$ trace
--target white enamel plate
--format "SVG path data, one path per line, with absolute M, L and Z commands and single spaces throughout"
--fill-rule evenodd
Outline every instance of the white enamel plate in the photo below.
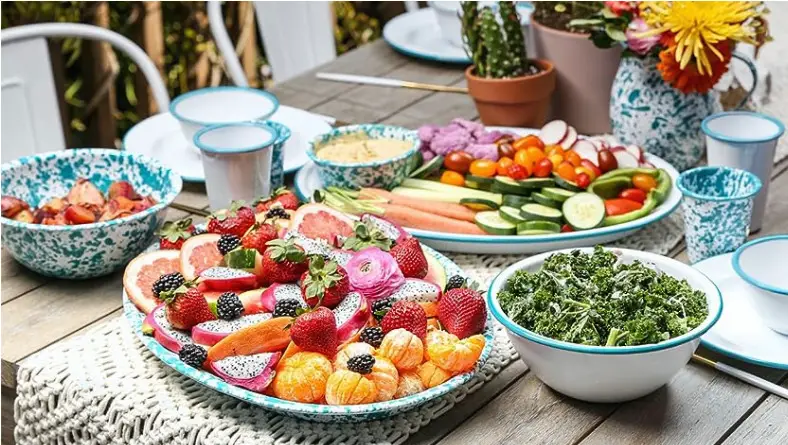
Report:
M 383 36 L 386 42 L 399 52 L 414 57 L 438 62 L 464 64 L 469 64 L 470 60 L 462 48 L 451 44 L 442 35 L 433 8 L 424 8 L 416 11 L 399 15 L 388 22 L 383 29 Z

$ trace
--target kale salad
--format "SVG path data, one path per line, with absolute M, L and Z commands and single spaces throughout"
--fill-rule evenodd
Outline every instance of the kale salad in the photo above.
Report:
M 598 245 L 590 255 L 577 250 L 571 252 L 551 255 L 538 272 L 518 271 L 508 280 L 498 297 L 501 308 L 514 322 L 531 331 L 558 340 L 585 345 L 606 346 L 629 346 L 659 343 L 687 333 L 702 323 L 709 313 L 705 293 L 694 289 L 684 280 L 679 280 L 637 261 L 630 264 L 622 264 L 613 252 Z

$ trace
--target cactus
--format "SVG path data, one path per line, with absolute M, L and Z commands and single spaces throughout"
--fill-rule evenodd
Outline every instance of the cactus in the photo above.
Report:
M 499 1 L 500 14 L 511 60 L 511 66 L 510 77 L 516 77 L 526 74 L 527 63 L 525 43 L 519 15 L 513 1 Z
M 486 75 L 484 62 L 486 58 L 486 52 L 481 40 L 479 33 L 478 20 L 479 15 L 478 13 L 477 2 L 473 1 L 461 1 L 462 12 L 461 21 L 464 46 L 466 54 L 471 58 L 476 69 L 476 74 L 481 77 L 485 77 Z
M 476 75 L 480 77 L 493 78 L 506 78 L 524 76 L 527 72 L 528 64 L 525 44 L 520 23 L 520 18 L 512 1 L 499 2 L 501 25 L 496 15 L 490 7 L 485 7 L 478 9 L 477 2 L 462 2 L 462 15 L 461 19 L 464 45 L 466 51 L 473 62 Z

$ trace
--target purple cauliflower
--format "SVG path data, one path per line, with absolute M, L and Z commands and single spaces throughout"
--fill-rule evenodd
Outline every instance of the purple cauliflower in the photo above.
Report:
M 435 157 L 436 155 L 435 153 L 428 149 L 423 149 L 422 148 L 421 153 L 423 159 L 423 163 L 429 161 Z
M 499 139 L 507 134 L 500 131 L 495 130 L 491 131 L 486 131 L 482 134 L 476 137 L 476 143 L 481 144 L 493 144 Z
M 473 134 L 480 134 L 485 131 L 483 124 L 475 122 L 461 118 L 456 118 L 451 121 L 450 125 L 457 125 L 462 127 L 468 131 Z
M 440 127 L 436 125 L 424 125 L 419 127 L 417 131 L 418 136 L 423 144 L 429 144 L 433 137 L 440 129 Z
M 493 161 L 497 161 L 499 157 L 497 145 L 495 144 L 483 144 L 473 143 L 468 145 L 465 149 L 466 152 L 470 154 L 476 159 L 487 159 Z
M 468 144 L 472 141 L 471 135 L 464 129 L 456 127 L 446 127 L 433 136 L 429 148 L 437 154 L 444 156 L 454 151 L 460 151 L 465 149 Z

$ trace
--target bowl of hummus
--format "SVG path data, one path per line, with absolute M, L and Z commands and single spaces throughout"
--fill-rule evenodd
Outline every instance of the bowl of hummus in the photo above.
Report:
M 419 155 L 420 141 L 416 132 L 402 127 L 374 124 L 365 124 L 341 127 L 320 136 L 310 143 L 308 154 L 311 159 L 318 167 L 318 172 L 324 185 L 357 189 L 364 187 L 373 187 L 389 189 L 398 185 L 405 179 L 413 168 Z

